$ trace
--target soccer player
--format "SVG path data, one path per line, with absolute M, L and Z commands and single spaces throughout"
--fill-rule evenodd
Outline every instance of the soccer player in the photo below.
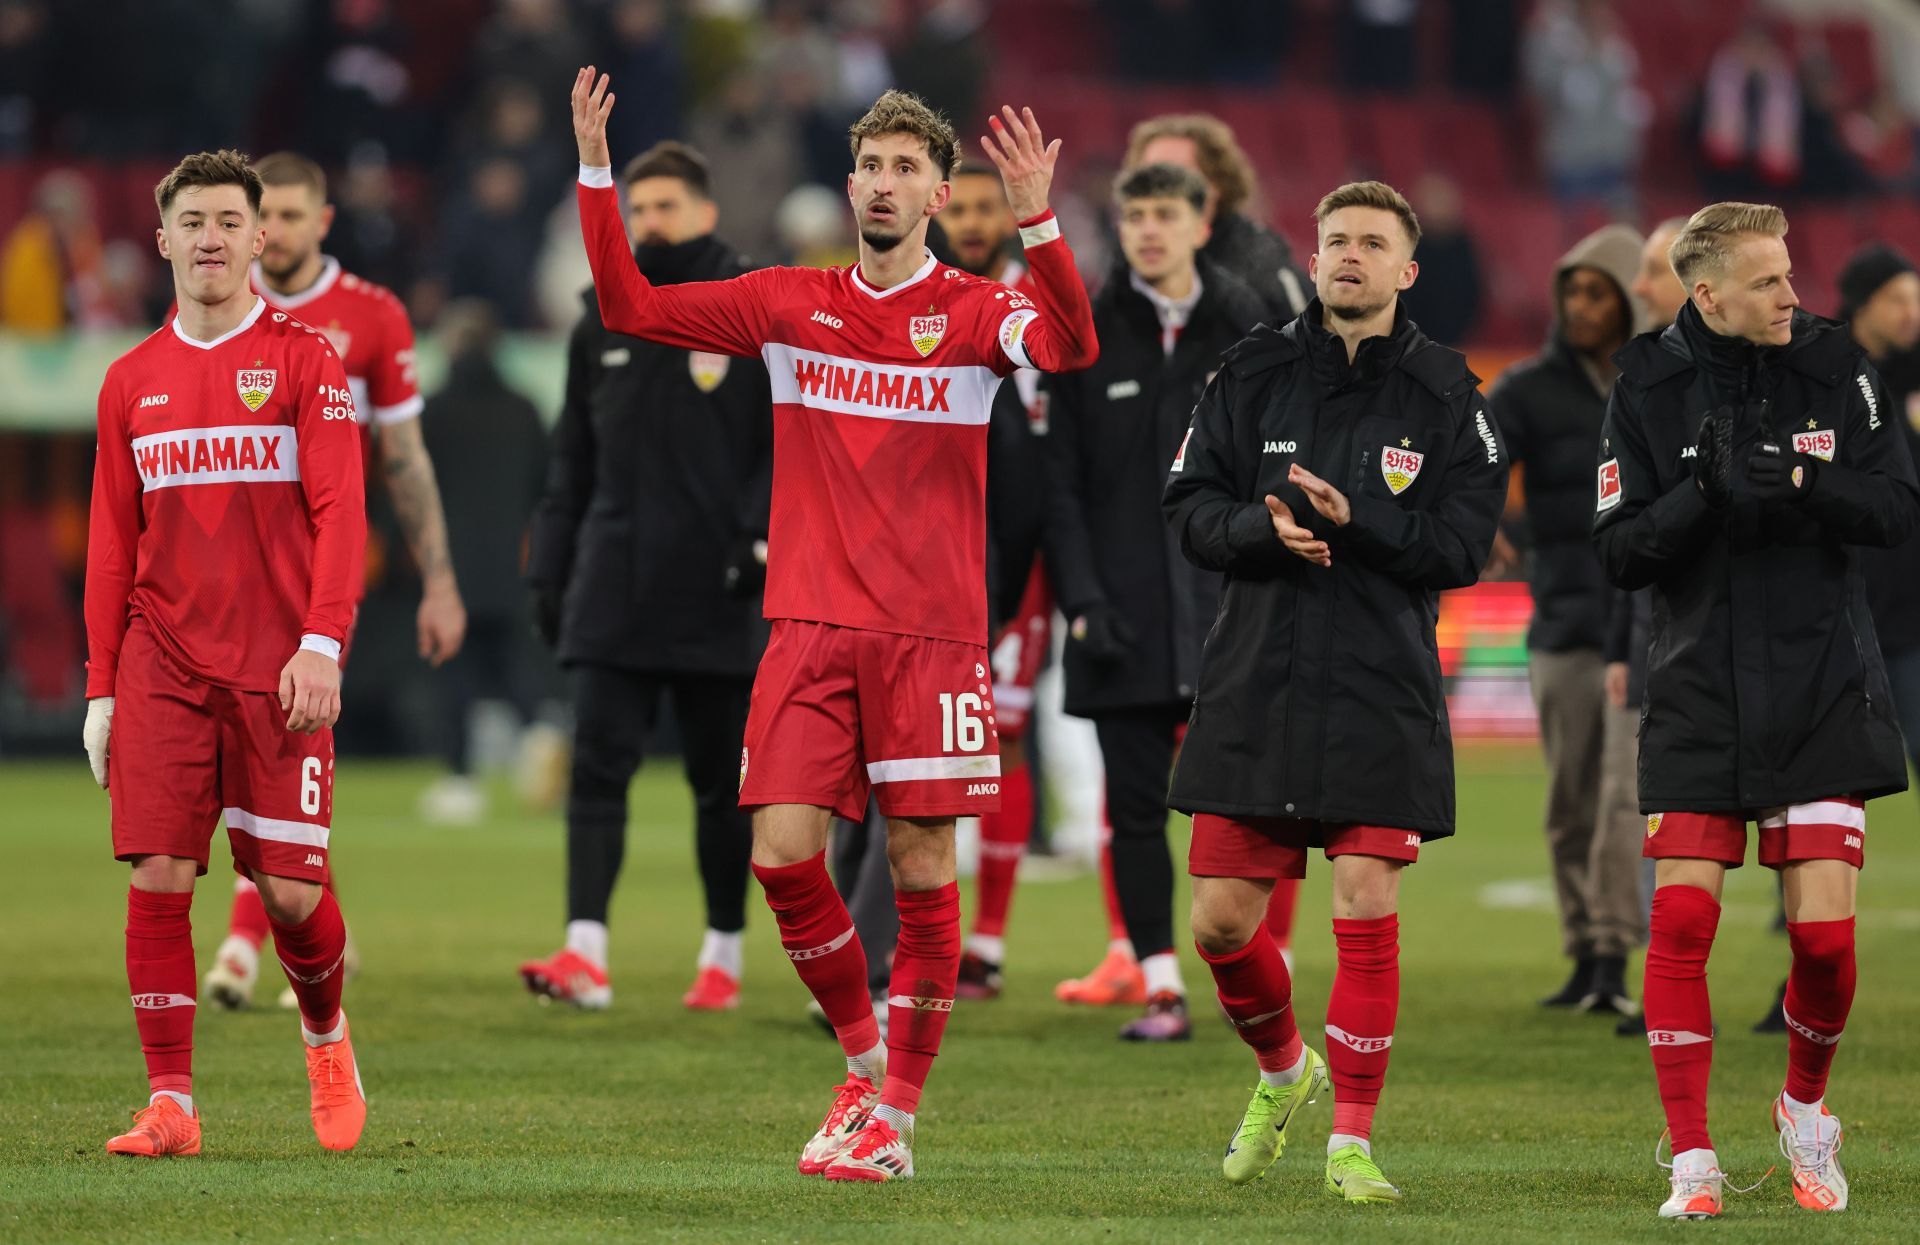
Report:
M 1394 1040 L 1399 988 L 1397 909 L 1401 870 L 1418 859 L 1422 843 L 1454 832 L 1453 752 L 1435 636 L 1439 591 L 1473 584 L 1488 556 L 1505 498 L 1508 464 L 1496 429 L 1462 355 L 1429 341 L 1406 315 L 1397 295 L 1415 281 L 1419 223 L 1407 201 L 1388 185 L 1367 181 L 1337 188 L 1317 206 L 1318 248 L 1308 265 L 1319 298 L 1287 326 L 1262 326 L 1234 348 L 1202 398 L 1166 489 L 1165 511 L 1189 559 L 1227 575 L 1221 610 L 1207 641 L 1196 701 L 1168 803 L 1192 814 L 1193 930 L 1227 1016 L 1256 1055 L 1261 1080 L 1223 1159 L 1225 1178 L 1237 1184 L 1259 1177 L 1282 1152 L 1290 1119 L 1331 1076 L 1336 1096 L 1325 1173 L 1328 1190 L 1351 1203 L 1399 1200 L 1372 1154 L 1371 1129 Z M 1326 1011 L 1327 1058 L 1303 1047 L 1288 969 L 1262 925 L 1274 877 L 1304 875 L 1309 848 L 1318 846 L 1331 862 L 1337 966 Z
M 881 1181 L 912 1175 L 913 1115 L 951 1008 L 961 947 L 953 836 L 955 815 L 995 810 L 1000 769 L 986 650 L 984 468 L 989 405 L 1001 378 L 1020 366 L 1052 371 L 1089 366 L 1097 354 L 1085 293 L 1046 199 L 1060 142 L 1046 143 L 1031 111 L 1002 110 L 984 147 L 1003 175 L 1034 278 L 1034 298 L 939 264 L 923 245 L 928 222 L 947 202 L 959 148 L 949 124 L 912 95 L 888 91 L 852 129 L 848 194 L 860 235 L 860 261 L 847 269 L 772 268 L 725 281 L 652 287 L 630 261 L 604 133 L 613 98 L 590 66 L 574 82 L 573 115 L 581 162 L 579 204 L 602 317 L 609 329 L 686 348 L 764 359 L 774 399 L 774 471 L 765 608 L 773 633 L 756 678 L 741 758 L 741 805 L 753 808 L 754 866 L 795 967 L 834 1027 L 848 1060 L 848 1077 L 798 1165 L 832 1179 Z M 861 818 L 871 788 L 885 814 L 901 924 L 892 977 L 888 1039 L 882 1045 L 867 992 L 865 955 L 822 860 L 830 815 Z
M 346 928 L 327 880 L 334 756 L 331 729 L 341 710 L 338 658 L 357 601 L 365 538 L 363 480 L 349 381 L 328 339 L 260 299 L 248 286 L 247 264 L 262 248 L 260 178 L 237 151 L 189 155 L 156 188 L 159 251 L 173 266 L 177 316 L 110 367 L 101 390 L 85 591 L 89 702 L 84 740 L 95 779 L 110 792 L 114 855 L 132 864 L 126 933 L 127 978 L 153 1096 L 130 1130 L 106 1143 L 110 1153 L 153 1156 L 200 1153 L 191 1064 L 196 979 L 189 913 L 196 878 L 207 870 L 213 823 L 224 815 L 236 869 L 256 883 L 298 1002 L 316 1136 L 327 1149 L 351 1150 L 364 1127 L 365 1105 L 341 999 Z
M 1829 1070 L 1855 994 L 1855 892 L 1864 856 L 1865 800 L 1906 789 L 1906 756 L 1862 579 L 1860 546 L 1897 546 L 1920 524 L 1914 469 L 1875 369 L 1842 325 L 1800 311 L 1791 278 L 1786 215 L 1775 206 L 1720 202 L 1695 212 L 1668 255 L 1690 298 L 1668 330 L 1628 343 L 1602 432 L 1594 534 L 1609 577 L 1622 589 L 1653 588 L 1653 633 L 1639 754 L 1639 800 L 1648 817 L 1643 853 L 1657 863 L 1643 995 L 1647 1035 L 1674 1156 L 1662 1218 L 1704 1219 L 1721 1213 L 1725 1178 L 1707 1128 L 1706 1096 L 1715 1038 L 1706 976 L 1726 871 L 1744 863 L 1748 821 L 1758 822 L 1758 861 L 1781 874 L 1792 959 L 1783 1012 L 1789 1029 L 1786 1081 L 1770 1110 L 1799 1204 L 1815 1211 L 1844 1211 L 1849 1189 L 1838 1159 L 1843 1126 L 1824 1104 Z
M 458 653 L 466 629 L 466 614 L 455 578 L 436 478 L 422 438 L 419 416 L 424 404 L 415 377 L 414 338 L 404 307 L 390 290 L 343 271 L 339 262 L 320 251 L 334 217 L 322 168 L 303 156 L 284 151 L 263 157 L 256 165 L 264 186 L 260 213 L 266 243 L 251 269 L 251 285 L 273 308 L 292 314 L 328 337 L 346 371 L 362 440 L 363 463 L 379 462 L 395 512 L 424 587 L 416 621 L 419 655 L 437 667 Z M 239 878 L 226 936 L 206 977 L 205 990 L 225 1009 L 249 1006 L 258 973 L 260 949 L 271 928 L 251 880 Z M 282 1007 L 294 1006 L 291 988 L 280 997 Z M 358 957 L 349 951 L 350 974 Z

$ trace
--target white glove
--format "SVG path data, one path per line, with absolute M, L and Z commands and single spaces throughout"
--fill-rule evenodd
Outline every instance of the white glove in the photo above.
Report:
M 108 756 L 111 722 L 114 710 L 114 696 L 89 699 L 83 731 L 83 743 L 93 775 L 98 785 L 104 789 L 108 786 Z

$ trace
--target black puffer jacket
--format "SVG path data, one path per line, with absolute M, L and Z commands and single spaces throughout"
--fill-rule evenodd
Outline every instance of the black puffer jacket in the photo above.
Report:
M 1391 335 L 1364 341 L 1350 367 L 1343 342 L 1323 328 L 1318 300 L 1285 328 L 1262 327 L 1233 349 L 1203 398 L 1167 488 L 1164 509 L 1189 559 L 1227 575 L 1221 609 L 1206 643 L 1200 687 L 1168 801 L 1175 810 L 1407 827 L 1427 838 L 1448 836 L 1454 829 L 1454 759 L 1435 637 L 1440 590 L 1473 584 L 1490 550 L 1505 496 L 1509 464 L 1496 427 L 1462 355 L 1430 342 L 1402 312 Z M 1296 520 L 1329 541 L 1332 566 L 1314 566 L 1285 549 L 1274 533 L 1263 498 L 1271 493 L 1292 508 Z M 1320 517 L 1286 475 L 1295 461 L 1347 494 L 1353 516 L 1341 529 Z
M 1839 324 L 1796 312 L 1790 344 L 1767 350 L 1712 333 L 1689 303 L 1671 328 L 1632 340 L 1616 358 L 1622 369 L 1603 430 L 1594 534 L 1609 577 L 1622 588 L 1652 587 L 1654 622 L 1640 735 L 1639 790 L 1643 812 L 1753 810 L 1848 795 L 1867 798 L 1905 789 L 1907 764 L 1861 576 L 1859 545 L 1896 545 L 1920 525 L 1920 498 L 1911 461 L 1873 369 Z M 1746 484 L 1746 458 L 1762 438 L 1812 456 L 1813 483 L 1804 501 L 1764 506 Z M 1694 481 L 1697 432 L 1708 413 L 1733 421 L 1733 501 L 1723 512 L 1710 509 Z
M 1288 242 L 1273 230 L 1240 213 L 1221 213 L 1213 222 L 1209 239 L 1201 253 L 1204 259 L 1247 285 L 1264 305 L 1263 320 L 1278 326 L 1301 314 L 1312 297 L 1312 285 L 1296 262 Z

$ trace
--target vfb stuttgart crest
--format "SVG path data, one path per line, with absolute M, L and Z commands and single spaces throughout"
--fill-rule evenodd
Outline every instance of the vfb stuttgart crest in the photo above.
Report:
M 1796 452 L 1829 462 L 1833 460 L 1837 444 L 1836 432 L 1832 429 L 1816 429 L 1794 433 L 1792 439 L 1793 447 Z
M 922 357 L 930 355 L 943 338 L 948 322 L 948 316 L 941 314 L 911 317 L 909 327 L 909 335 L 913 345 Z
M 1397 496 L 1408 488 L 1418 476 L 1424 461 L 1424 454 L 1403 448 L 1387 446 L 1382 448 L 1380 464 L 1382 474 L 1392 493 Z
M 237 391 L 240 399 L 249 410 L 257 412 L 271 396 L 275 386 L 276 369 L 239 369 L 236 374 Z
M 704 352 L 694 351 L 689 353 L 689 369 L 691 378 L 701 393 L 712 393 L 725 380 L 730 362 L 728 356 Z

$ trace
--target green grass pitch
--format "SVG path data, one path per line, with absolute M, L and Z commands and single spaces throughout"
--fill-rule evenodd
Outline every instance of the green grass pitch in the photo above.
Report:
M 1326 1099 L 1295 1125 L 1292 1151 L 1257 1184 L 1227 1187 L 1217 1164 L 1254 1079 L 1251 1057 L 1214 1013 L 1203 965 L 1183 956 L 1198 1021 L 1191 1044 L 1144 1049 L 1115 1040 L 1122 1013 L 1067 1010 L 1052 999 L 1052 983 L 1092 965 L 1104 939 L 1093 880 L 1024 886 L 1014 901 L 1006 998 L 956 1010 L 920 1116 L 915 1181 L 842 1188 L 796 1175 L 792 1163 L 841 1077 L 837 1049 L 802 1016 L 805 997 L 756 894 L 751 902 L 745 1006 L 729 1016 L 689 1016 L 678 1006 L 701 934 L 686 792 L 672 763 L 654 764 L 635 786 L 627 863 L 614 910 L 615 1009 L 594 1016 L 538 1005 L 521 990 L 514 966 L 557 945 L 562 918 L 561 831 L 556 816 L 520 816 L 503 797 L 477 829 L 428 829 L 410 812 L 426 768 L 351 762 L 340 769 L 335 825 L 344 903 L 367 966 L 347 993 L 372 1111 L 358 1151 L 330 1156 L 311 1139 L 295 1020 L 270 1008 L 236 1016 L 201 1008 L 196 1067 L 206 1153 L 188 1161 L 109 1160 L 100 1146 L 145 1098 L 120 949 L 126 869 L 109 859 L 105 801 L 82 763 L 0 767 L 0 1240 L 797 1241 L 1322 1241 L 1377 1242 L 1638 1241 L 1704 1231 L 1723 1241 L 1920 1240 L 1915 1141 L 1920 1138 L 1920 989 L 1912 972 L 1920 917 L 1920 840 L 1910 795 L 1874 804 L 1860 920 L 1861 984 L 1829 1099 L 1846 1124 L 1854 1210 L 1821 1220 L 1794 1206 L 1784 1172 L 1730 1206 L 1719 1225 L 1662 1225 L 1652 1214 L 1666 1188 L 1651 1159 L 1661 1124 L 1646 1050 L 1598 1018 L 1545 1013 L 1532 1001 L 1560 983 L 1553 914 L 1532 902 L 1545 886 L 1539 763 L 1531 749 L 1474 749 L 1461 757 L 1460 837 L 1429 849 L 1403 887 L 1403 1004 L 1375 1145 L 1408 1199 L 1396 1208 L 1346 1208 L 1321 1191 Z M 1721 1021 L 1711 1115 L 1721 1156 L 1740 1180 L 1758 1176 L 1777 1156 L 1765 1112 L 1784 1070 L 1784 1041 L 1747 1033 L 1785 967 L 1785 940 L 1767 932 L 1772 877 L 1753 866 L 1732 875 L 1711 980 Z M 1324 862 L 1315 861 L 1299 919 L 1298 1008 L 1315 1045 L 1332 967 Z M 224 929 L 230 877 L 222 834 L 194 916 L 202 969 Z

